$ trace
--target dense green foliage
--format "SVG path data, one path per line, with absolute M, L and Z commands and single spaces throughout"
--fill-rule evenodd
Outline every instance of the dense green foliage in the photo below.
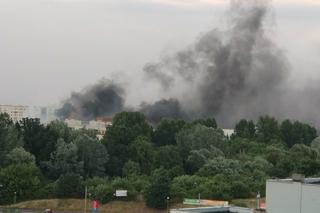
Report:
M 315 128 L 307 124 L 296 121 L 285 120 L 281 122 L 270 116 L 262 116 L 256 121 L 241 119 L 235 126 L 235 133 L 230 137 L 226 137 L 213 118 L 196 120 L 191 122 L 180 120 L 164 119 L 156 126 L 151 126 L 143 114 L 136 112 L 123 112 L 116 115 L 113 120 L 113 125 L 107 127 L 106 134 L 102 140 L 97 139 L 94 131 L 69 129 L 63 122 L 55 121 L 47 125 L 41 124 L 39 120 L 26 118 L 16 124 L 12 122 L 8 115 L 0 113 L 0 203 L 10 203 L 29 199 L 63 197 L 83 197 L 86 185 L 91 199 L 97 199 L 103 204 L 115 199 L 133 200 L 138 199 L 144 199 L 149 207 L 166 208 L 168 196 L 174 202 L 180 201 L 184 198 L 197 198 L 201 193 L 201 198 L 212 199 L 222 199 L 245 198 L 254 196 L 258 190 L 264 195 L 266 179 L 274 177 L 281 178 L 289 177 L 294 173 L 302 173 L 308 176 L 315 176 L 320 175 L 320 139 Z M 117 198 L 113 195 L 117 189 L 128 190 L 128 198 Z

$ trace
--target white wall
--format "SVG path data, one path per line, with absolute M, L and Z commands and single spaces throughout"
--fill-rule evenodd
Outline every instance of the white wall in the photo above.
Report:
M 299 182 L 281 181 L 269 180 L 267 181 L 266 196 L 266 207 L 267 213 L 320 213 L 320 185 L 316 184 L 302 184 Z
M 277 181 L 269 180 L 271 181 L 267 181 L 266 192 L 266 207 L 267 213 L 300 213 L 300 199 L 301 183 L 295 182 L 291 182 Z
M 230 210 L 231 212 L 242 213 L 254 213 L 254 210 L 253 209 L 238 207 L 231 207 Z
M 302 209 L 301 213 L 316 213 L 320 212 L 320 186 L 318 185 L 311 185 L 303 184 L 302 189 Z

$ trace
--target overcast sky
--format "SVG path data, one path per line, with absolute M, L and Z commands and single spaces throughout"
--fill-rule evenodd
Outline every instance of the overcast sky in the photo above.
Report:
M 222 19 L 227 5 L 225 0 L 0 0 L 0 104 L 48 105 L 58 103 L 72 92 L 94 83 L 103 77 L 108 78 L 121 78 L 123 73 L 134 78 L 144 65 L 151 61 L 156 61 L 163 55 L 172 53 L 191 44 L 202 34 L 211 29 L 222 25 Z M 299 86 L 298 81 L 316 80 L 319 75 L 320 59 L 320 0 L 273 0 L 273 23 L 272 35 L 275 41 L 286 53 L 294 74 L 291 82 Z

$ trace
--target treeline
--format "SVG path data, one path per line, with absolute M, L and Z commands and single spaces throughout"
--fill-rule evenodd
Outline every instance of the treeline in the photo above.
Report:
M 80 130 L 73 130 L 67 127 L 63 122 L 55 121 L 46 126 L 42 125 L 39 120 L 26 118 L 18 123 L 13 123 L 7 114 L 0 114 L 0 203 L 4 204 L 31 199 L 83 197 L 86 185 L 91 199 L 96 199 L 103 203 L 113 200 L 115 189 L 128 189 L 128 196 L 126 200 L 144 199 L 149 207 L 165 208 L 168 196 L 172 202 L 177 202 L 185 198 L 197 198 L 200 192 L 201 198 L 229 200 L 235 198 L 245 198 L 254 196 L 258 191 L 263 194 L 265 189 L 265 179 L 274 177 L 281 178 L 289 177 L 293 173 L 301 173 L 307 176 L 318 176 L 320 172 L 320 142 L 315 128 L 307 124 L 296 121 L 285 120 L 279 123 L 275 118 L 267 116 L 260 117 L 257 122 L 246 120 L 239 121 L 235 127 L 235 133 L 227 138 L 214 119 L 202 119 L 191 122 L 175 119 L 164 119 L 155 127 L 151 126 L 146 120 L 143 114 L 136 112 L 121 112 L 114 117 L 112 126 L 107 127 L 107 132 L 103 139 L 99 141 L 96 137 L 96 131 Z

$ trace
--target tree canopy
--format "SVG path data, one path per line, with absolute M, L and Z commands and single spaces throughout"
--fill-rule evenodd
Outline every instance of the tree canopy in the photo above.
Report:
M 301 173 L 311 177 L 320 175 L 320 142 L 316 128 L 309 124 L 290 120 L 279 120 L 270 116 L 262 116 L 255 121 L 243 119 L 235 124 L 233 136 L 225 136 L 223 131 L 217 124 L 214 118 L 185 121 L 177 119 L 163 119 L 157 124 L 150 124 L 144 115 L 138 112 L 121 112 L 114 116 L 112 125 L 107 127 L 103 139 L 99 140 L 96 136 L 96 132 L 83 129 L 76 130 L 69 128 L 63 121 L 54 121 L 46 125 L 40 123 L 38 119 L 26 118 L 17 123 L 13 122 L 7 114 L 0 114 L 0 204 L 7 204 L 12 203 L 14 194 L 18 201 L 42 198 L 78 198 L 83 196 L 86 185 L 92 198 L 104 203 L 113 201 L 115 191 L 122 189 L 128 191 L 128 197 L 123 200 L 139 200 L 144 199 L 148 206 L 161 209 L 165 208 L 168 202 L 179 202 L 186 198 L 192 198 L 197 199 L 200 192 L 203 199 L 216 199 L 229 200 L 235 198 L 246 198 L 253 197 L 258 190 L 263 196 L 265 192 L 265 181 L 269 178 L 288 178 L 294 173 Z

